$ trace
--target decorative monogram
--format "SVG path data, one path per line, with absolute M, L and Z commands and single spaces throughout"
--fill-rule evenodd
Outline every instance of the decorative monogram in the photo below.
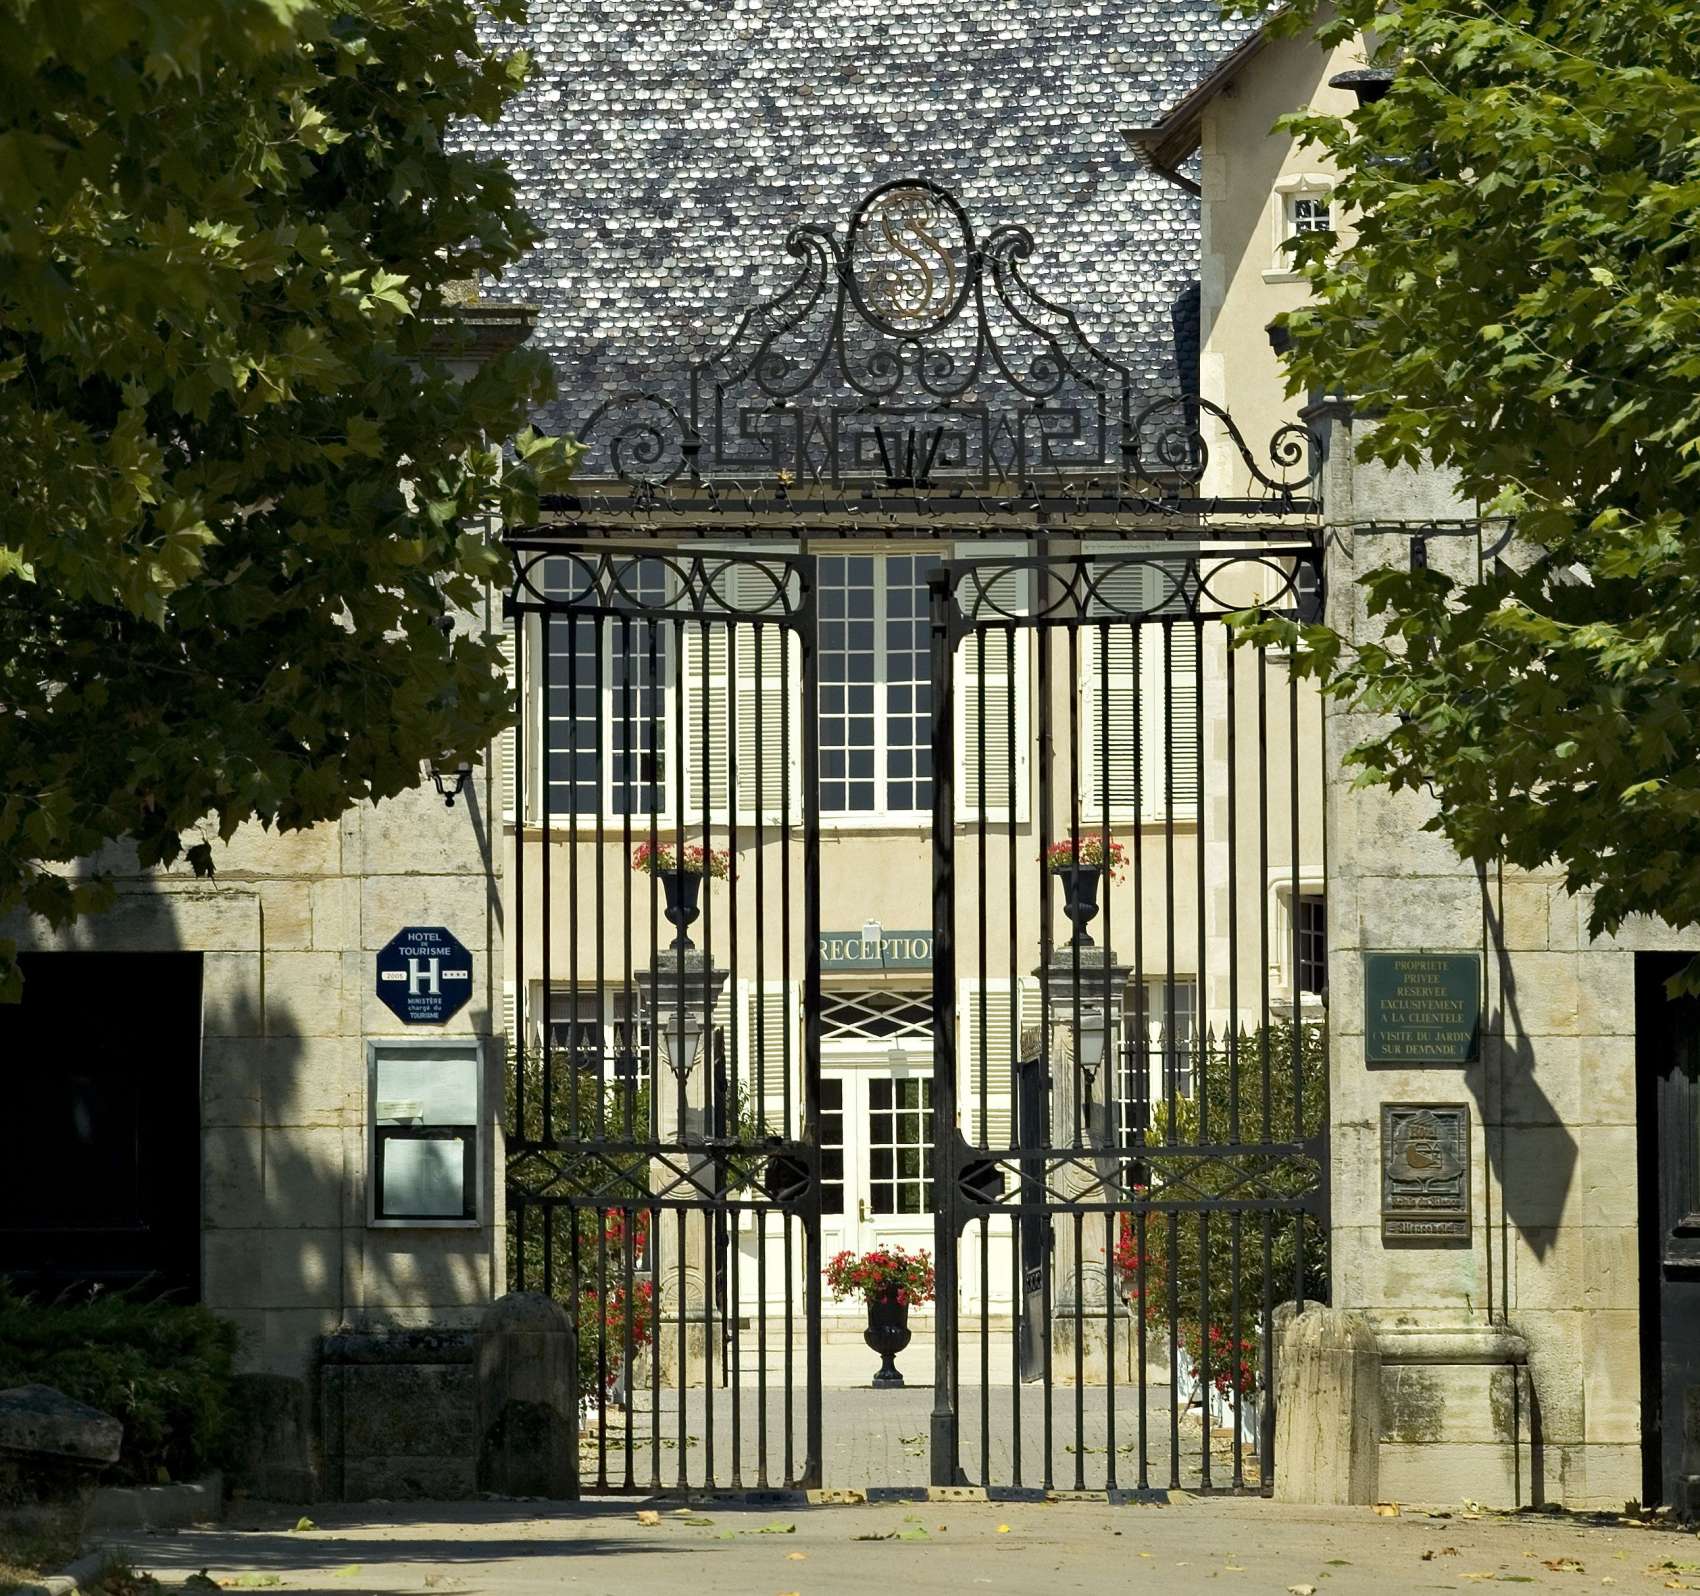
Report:
M 957 301 L 966 264 L 966 245 L 958 219 L 935 191 L 919 186 L 901 186 L 886 191 L 868 208 L 856 240 L 857 248 L 853 266 L 865 304 L 872 313 L 902 327 L 925 328 L 948 316 Z

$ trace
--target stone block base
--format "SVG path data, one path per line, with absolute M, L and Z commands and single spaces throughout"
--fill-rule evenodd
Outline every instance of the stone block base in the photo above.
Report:
M 324 1338 L 320 1381 L 324 1460 L 324 1492 L 330 1500 L 403 1499 L 469 1499 L 476 1495 L 475 1385 L 472 1334 L 464 1331 L 408 1330 L 385 1333 L 346 1333 Z
M 726 1320 L 718 1316 L 710 1319 L 664 1320 L 659 1323 L 655 1353 L 659 1366 L 659 1383 L 664 1389 L 701 1388 L 710 1384 L 720 1387 L 725 1386 L 724 1359 Z M 649 1370 L 645 1367 L 639 1375 L 634 1372 L 633 1389 L 647 1387 Z M 681 1380 L 681 1349 L 684 1361 L 683 1376 Z
M 1530 1409 L 1527 1345 L 1521 1336 L 1500 1326 L 1466 1326 L 1451 1328 L 1381 1328 L 1376 1338 L 1381 1357 L 1379 1441 L 1380 1493 L 1387 1499 L 1421 1503 L 1477 1502 L 1488 1507 L 1505 1508 L 1564 1499 Z
M 1072 1310 L 1054 1313 L 1050 1329 L 1052 1379 L 1054 1386 L 1102 1386 L 1107 1384 L 1111 1339 L 1101 1306 L 1077 1320 Z M 1136 1327 L 1126 1314 L 1117 1314 L 1114 1337 L 1115 1381 L 1122 1385 L 1136 1382 L 1138 1357 Z M 1155 1346 L 1147 1342 L 1148 1380 L 1168 1384 L 1166 1364 L 1159 1372 Z
M 236 1375 L 232 1384 L 228 1485 L 233 1490 L 262 1501 L 309 1502 L 319 1499 L 321 1486 L 308 1413 L 308 1386 L 306 1380 L 285 1375 L 253 1372 Z
M 1275 1499 L 1300 1503 L 1363 1505 L 1374 1501 L 1385 1488 L 1378 1478 L 1379 1413 L 1381 1398 L 1381 1356 L 1372 1326 L 1365 1315 L 1313 1305 L 1289 1320 L 1278 1350 L 1277 1371 Z

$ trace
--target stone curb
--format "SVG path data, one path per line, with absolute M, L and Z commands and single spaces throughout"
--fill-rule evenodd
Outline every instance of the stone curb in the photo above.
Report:
M 117 1545 L 102 1545 L 73 1562 L 58 1574 L 49 1576 L 38 1582 L 21 1584 L 14 1588 L 13 1596 L 74 1596 L 87 1584 L 94 1581 L 112 1564 L 124 1556 L 124 1548 Z
M 199 1480 L 155 1486 L 97 1488 L 89 1520 L 91 1533 L 125 1533 L 180 1529 L 199 1522 L 216 1521 L 223 1515 L 224 1487 L 222 1473 L 215 1471 Z

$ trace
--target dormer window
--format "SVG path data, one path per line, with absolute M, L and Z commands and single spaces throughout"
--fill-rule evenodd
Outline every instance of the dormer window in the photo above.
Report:
M 1321 173 L 1300 173 L 1287 176 L 1275 184 L 1272 218 L 1271 262 L 1264 273 L 1265 281 L 1297 281 L 1299 276 L 1291 241 L 1304 236 L 1333 231 L 1335 224 L 1331 203 L 1332 181 Z
M 1295 194 L 1287 198 L 1287 233 L 1289 237 L 1330 231 L 1330 209 L 1327 197 L 1311 194 Z

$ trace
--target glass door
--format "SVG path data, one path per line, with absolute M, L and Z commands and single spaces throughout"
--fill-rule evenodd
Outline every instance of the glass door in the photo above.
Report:
M 823 1071 L 821 1087 L 822 1215 L 822 1255 L 829 1260 L 841 1250 L 862 1254 L 884 1247 L 931 1250 L 933 1235 L 931 1072 L 895 1068 L 882 1061 L 882 1065 Z M 860 1302 L 835 1303 L 828 1299 L 826 1312 L 863 1316 Z

